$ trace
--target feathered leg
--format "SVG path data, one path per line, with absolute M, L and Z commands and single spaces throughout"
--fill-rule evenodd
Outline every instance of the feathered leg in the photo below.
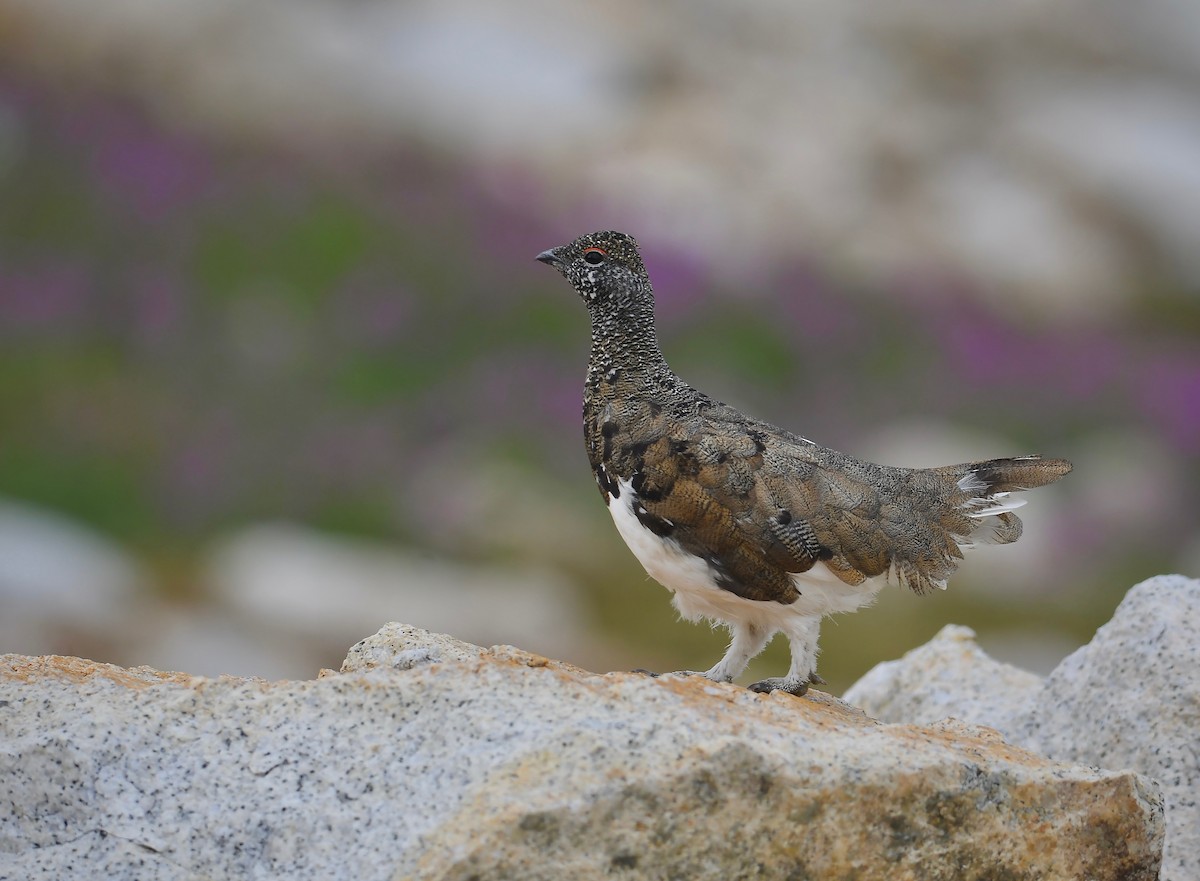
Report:
M 725 654 L 720 661 L 703 675 L 716 681 L 727 682 L 731 681 L 743 672 L 751 659 L 762 651 L 774 632 L 770 630 L 746 623 L 730 624 L 728 625 L 732 634 L 732 640 Z
M 801 619 L 785 628 L 785 632 L 788 636 L 791 650 L 791 664 L 787 676 L 770 678 L 753 683 L 749 688 L 755 692 L 768 693 L 775 690 L 781 690 L 797 696 L 804 695 L 811 684 L 823 684 L 823 680 L 816 674 L 816 659 L 818 648 L 820 617 L 809 617 Z

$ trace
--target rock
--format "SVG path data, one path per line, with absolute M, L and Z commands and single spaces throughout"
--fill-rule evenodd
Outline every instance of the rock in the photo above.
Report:
M 157 587 L 143 564 L 132 554 L 89 526 L 62 514 L 13 500 L 0 499 L 0 645 L 9 651 L 42 654 L 56 652 L 83 653 L 201 673 L 240 673 L 269 676 L 307 675 L 321 663 L 340 656 L 347 638 L 329 647 L 324 634 L 298 640 L 296 632 L 263 626 L 235 603 L 214 607 L 207 602 L 168 597 Z
M 391 622 L 369 637 L 352 646 L 341 668 L 341 673 L 362 672 L 380 668 L 404 670 L 428 663 L 475 660 L 485 652 L 482 648 L 446 635 L 433 633 L 408 625 Z
M 974 631 L 964 626 L 947 625 L 928 643 L 905 654 L 902 659 L 877 665 L 845 693 L 844 700 L 881 720 L 929 725 L 952 716 L 997 728 L 1007 735 L 1008 720 L 1027 703 L 1030 694 L 1041 687 L 1042 679 L 1034 674 L 989 658 L 976 644 Z
M 136 658 L 139 662 L 159 668 L 188 670 L 192 675 L 213 676 L 230 675 L 271 679 L 306 678 L 323 663 L 329 663 L 338 654 L 322 640 L 297 638 L 295 634 L 273 631 L 232 609 L 203 603 L 155 605 L 134 620 L 138 628 L 129 627 L 130 636 L 122 645 L 122 657 Z
M 93 648 L 112 643 L 149 583 L 144 572 L 130 555 L 95 531 L 67 517 L 15 501 L 0 499 L 0 626 L 0 642 L 10 650 L 43 651 L 70 638 L 87 640 Z
M 535 650 L 561 655 L 575 651 L 588 639 L 575 583 L 543 566 L 471 566 L 402 551 L 384 543 L 340 537 L 294 524 L 277 523 L 249 526 L 218 543 L 211 551 L 206 576 L 221 603 L 266 634 L 338 641 L 343 647 L 381 620 L 399 617 L 431 630 L 454 629 L 467 638 L 484 643 L 515 639 Z
M 399 624 L 354 647 L 342 673 L 302 682 L 201 678 L 59 658 L 0 658 L 0 802 L 16 808 L 0 814 L 0 877 L 58 879 L 87 867 L 94 877 L 192 879 L 215 877 L 490 879 L 712 878 L 1034 878 L 1155 879 L 1158 868 L 1163 810 L 1154 786 L 1137 775 L 1058 763 L 1008 745 L 992 731 L 955 724 L 885 726 L 825 694 L 765 696 L 696 678 L 593 674 L 506 646 L 485 650 Z
M 1159 781 L 1167 807 L 1167 836 L 1163 859 L 1162 881 L 1192 881 L 1200 876 L 1200 756 L 1197 751 L 1200 711 L 1200 580 L 1174 575 L 1152 578 L 1131 589 L 1106 625 L 1100 628 L 1090 643 L 1069 656 L 1047 678 L 1040 692 L 1029 694 L 1027 709 L 1013 717 L 1012 732 L 1015 742 L 1058 759 L 1113 768 L 1129 768 Z
M 1195 793 L 1200 782 L 1200 761 L 1195 746 L 1200 723 L 1200 682 L 1194 674 L 1200 663 L 1200 581 L 1176 575 L 1154 577 L 1132 588 L 1107 624 L 1100 628 L 1091 642 L 1065 659 L 1044 681 L 987 657 L 972 641 L 967 628 L 946 628 L 930 643 L 907 654 L 901 661 L 878 665 L 846 693 L 846 700 L 889 722 L 927 723 L 942 715 L 999 729 L 1014 743 L 1060 760 L 1111 768 L 1127 768 L 1159 781 L 1167 807 L 1167 834 L 1161 878 L 1165 881 L 1188 881 L 1200 876 L 1200 810 Z

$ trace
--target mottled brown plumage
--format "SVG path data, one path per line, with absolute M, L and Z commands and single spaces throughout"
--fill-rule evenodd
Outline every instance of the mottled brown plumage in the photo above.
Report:
M 632 237 L 600 231 L 538 256 L 567 276 L 588 307 L 593 330 L 583 409 L 586 449 L 601 492 L 627 542 L 650 572 L 676 593 L 676 605 L 686 617 L 712 617 L 729 624 L 735 638 L 725 659 L 706 674 L 719 680 L 734 677 L 778 629 L 792 639 L 793 663 L 789 676 L 752 685 L 801 693 L 815 674 L 816 626 L 823 613 L 851 610 L 869 601 L 890 575 L 920 594 L 944 584 L 971 543 L 1016 541 L 1022 530 L 1007 494 L 1052 483 L 1071 470 L 1067 461 L 1029 456 L 923 469 L 887 467 L 857 460 L 716 402 L 679 379 L 662 358 L 655 335 L 652 287 Z

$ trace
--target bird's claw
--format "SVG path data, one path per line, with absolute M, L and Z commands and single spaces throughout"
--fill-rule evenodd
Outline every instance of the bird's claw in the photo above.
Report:
M 777 677 L 761 680 L 748 686 L 749 690 L 758 693 L 769 693 L 775 691 L 783 691 L 798 697 L 806 694 L 812 684 L 825 684 L 825 680 L 812 671 L 807 678 L 801 679 L 797 677 Z
M 804 696 L 809 689 L 810 685 L 823 685 L 827 682 L 814 671 L 805 679 L 801 679 L 789 677 L 774 677 L 758 681 L 748 686 L 749 690 L 758 693 L 769 693 L 773 691 L 782 691 L 797 696 Z M 648 676 L 652 678 L 660 678 L 666 676 L 707 676 L 706 672 L 683 670 L 666 673 L 659 673 L 642 668 L 636 668 L 630 672 Z

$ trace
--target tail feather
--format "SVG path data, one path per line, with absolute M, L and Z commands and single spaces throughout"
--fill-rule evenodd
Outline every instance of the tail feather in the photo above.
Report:
M 1009 512 L 1021 507 L 1028 503 L 1023 499 L 1010 499 L 1011 493 L 1006 491 L 996 493 L 990 496 L 986 496 L 973 499 L 967 504 L 968 516 L 977 519 Z
M 906 472 L 907 484 L 913 495 L 911 507 L 927 516 L 914 524 L 898 517 L 890 522 L 895 530 L 887 535 L 892 545 L 885 549 L 890 569 L 900 581 L 919 594 L 934 588 L 943 589 L 966 551 L 979 544 L 1005 544 L 1018 541 L 1023 529 L 1022 522 L 1013 511 L 1025 503 L 1012 494 L 1052 483 L 1071 471 L 1071 463 L 1060 459 L 1043 459 L 1037 455 L 989 460 Z M 884 499 L 891 507 L 903 509 L 902 499 Z
M 1026 503 L 1023 499 L 1013 498 L 1011 494 L 1053 483 L 1071 471 L 1072 463 L 1061 459 L 1046 459 L 1036 456 L 1023 456 L 961 464 L 943 469 L 946 476 L 956 480 L 958 508 L 974 524 L 968 527 L 963 523 L 963 533 L 971 543 L 1002 544 L 1016 541 L 1022 533 L 1022 521 L 1012 512 Z
M 952 471 L 958 471 L 961 475 L 959 482 L 960 488 L 969 491 L 981 491 L 988 497 L 993 497 L 1000 493 L 1015 492 L 1031 489 L 1053 483 L 1071 471 L 1073 466 L 1070 462 L 1062 459 L 1045 459 L 1035 455 L 995 459 L 950 467 Z
M 1009 512 L 1005 512 L 982 519 L 979 526 L 971 533 L 970 540 L 977 544 L 1006 544 L 1014 542 L 1019 539 L 1023 532 L 1023 522 L 1016 515 Z

